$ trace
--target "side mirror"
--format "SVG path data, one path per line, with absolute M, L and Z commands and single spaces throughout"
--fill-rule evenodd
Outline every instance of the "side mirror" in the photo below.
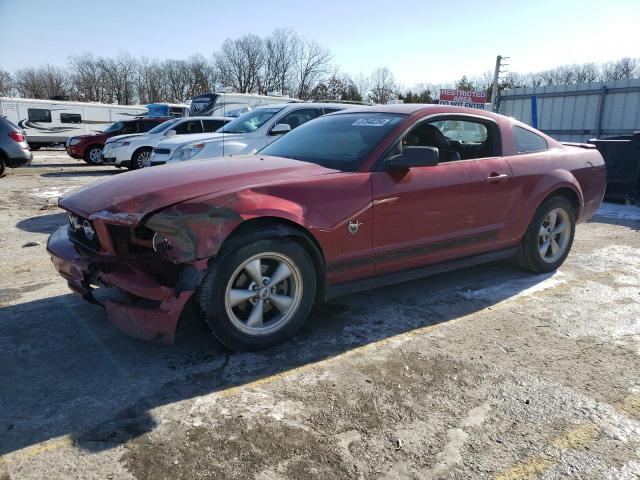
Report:
M 166 138 L 167 137 L 170 138 L 176 136 L 177 134 L 175 130 L 172 129 L 165 133 Z
M 439 162 L 439 151 L 436 147 L 418 146 L 403 147 L 403 152 L 388 159 L 385 163 L 387 169 L 400 169 L 404 170 L 416 167 L 436 166 Z
M 285 134 L 291 131 L 291 126 L 288 124 L 277 124 L 270 130 L 270 135 L 280 135 Z

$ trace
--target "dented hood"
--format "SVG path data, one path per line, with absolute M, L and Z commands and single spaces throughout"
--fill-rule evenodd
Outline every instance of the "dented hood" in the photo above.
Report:
M 149 213 L 186 200 L 218 192 L 226 192 L 277 183 L 302 177 L 321 175 L 336 171 L 315 164 L 277 157 L 251 155 L 190 161 L 122 173 L 67 194 L 60 199 L 59 205 L 84 217 L 120 218 L 126 224 Z

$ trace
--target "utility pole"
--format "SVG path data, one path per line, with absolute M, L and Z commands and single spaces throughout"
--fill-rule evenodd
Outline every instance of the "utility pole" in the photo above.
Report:
M 497 107 L 498 87 L 501 64 L 503 57 L 499 54 L 496 59 L 493 82 L 491 104 L 491 110 L 496 113 Z

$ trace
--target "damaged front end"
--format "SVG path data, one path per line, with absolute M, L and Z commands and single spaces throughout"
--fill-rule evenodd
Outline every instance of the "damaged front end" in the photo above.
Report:
M 242 220 L 238 215 L 226 209 L 213 207 L 205 204 L 184 202 L 144 217 L 137 214 L 115 213 L 103 211 L 85 217 L 68 210 L 69 225 L 59 229 L 50 236 L 46 246 L 55 267 L 73 291 L 92 303 L 98 303 L 92 292 L 97 287 L 115 288 L 123 293 L 122 298 L 105 300 L 104 304 L 109 320 L 125 333 L 142 339 L 168 343 L 173 342 L 180 314 L 204 277 L 210 259 L 216 255 L 224 239 Z

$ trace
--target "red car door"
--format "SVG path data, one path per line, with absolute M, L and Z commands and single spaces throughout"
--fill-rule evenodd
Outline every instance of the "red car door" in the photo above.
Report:
M 500 155 L 485 156 L 488 144 L 480 142 L 452 142 L 439 134 L 434 136 L 434 128 L 430 127 L 429 134 L 411 138 L 413 131 L 402 139 L 402 145 L 439 146 L 441 161 L 437 166 L 417 167 L 402 171 L 385 171 L 384 164 L 372 174 L 373 206 L 373 250 L 377 275 L 463 257 L 500 248 L 500 234 L 506 220 L 513 189 L 512 174 L 509 164 Z M 460 159 L 460 154 L 449 145 L 456 144 L 464 157 L 479 156 L 475 158 Z M 498 142 L 497 135 L 488 142 Z

